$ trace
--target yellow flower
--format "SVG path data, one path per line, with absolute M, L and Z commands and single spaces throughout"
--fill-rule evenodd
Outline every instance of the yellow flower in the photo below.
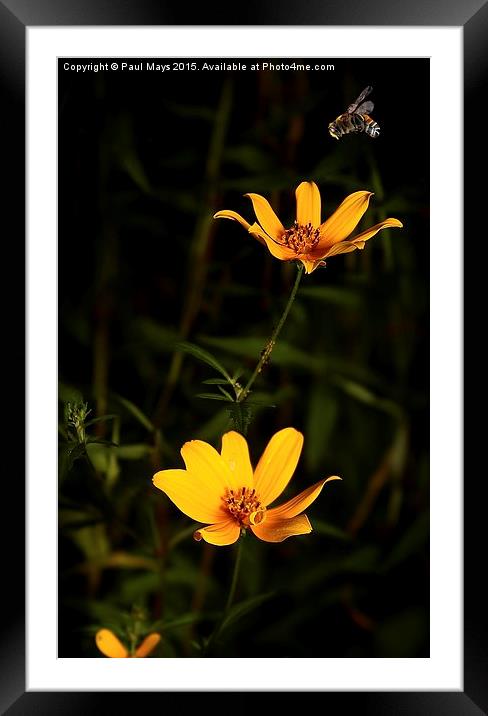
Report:
M 312 528 L 306 515 L 301 514 L 318 496 L 326 482 L 342 478 L 334 476 L 321 480 L 278 507 L 267 509 L 285 489 L 295 470 L 303 445 L 303 434 L 292 428 L 286 428 L 273 435 L 253 473 L 246 438 L 233 430 L 223 435 L 220 455 L 209 443 L 198 440 L 193 440 L 184 444 L 181 450 L 186 469 L 171 469 L 158 472 L 153 476 L 153 483 L 167 495 L 180 510 L 192 519 L 210 525 L 196 531 L 193 536 L 198 541 L 202 539 L 211 544 L 222 546 L 237 542 L 242 530 L 250 529 L 259 538 L 268 542 L 280 542 L 291 536 L 310 533 Z
M 96 635 L 96 643 L 98 648 L 105 656 L 113 658 L 142 658 L 148 656 L 156 647 L 160 641 L 161 637 L 158 633 L 151 633 L 144 639 L 132 655 L 113 632 L 107 629 L 100 629 Z
M 348 196 L 330 217 L 321 224 L 321 199 L 319 190 L 315 182 L 303 182 L 296 188 L 296 220 L 291 228 L 285 229 L 266 199 L 258 194 L 251 193 L 244 195 L 251 199 L 258 222 L 251 225 L 236 212 L 227 210 L 217 212 L 213 218 L 225 218 L 238 221 L 248 232 L 267 246 L 271 254 L 281 260 L 300 260 L 304 266 L 306 273 L 310 273 L 321 265 L 325 265 L 324 259 L 340 254 L 364 248 L 365 242 L 382 229 L 403 226 L 401 222 L 394 218 L 388 218 L 354 237 L 346 241 L 366 211 L 373 193 L 368 191 L 358 191 Z

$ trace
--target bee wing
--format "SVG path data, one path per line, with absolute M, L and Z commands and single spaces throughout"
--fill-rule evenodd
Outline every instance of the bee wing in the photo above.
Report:
M 360 105 L 355 111 L 355 113 L 362 114 L 369 114 L 373 111 L 374 107 L 374 103 L 370 101 L 367 101 Z
M 361 104 L 372 91 L 372 86 L 367 86 L 361 93 L 355 101 L 355 102 L 350 105 L 347 109 L 347 113 L 353 113 L 357 111 L 357 107 Z

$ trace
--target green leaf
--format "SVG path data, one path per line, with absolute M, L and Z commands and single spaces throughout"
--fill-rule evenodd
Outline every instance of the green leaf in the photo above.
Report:
M 120 114 L 111 121 L 109 132 L 109 141 L 114 158 L 121 168 L 124 169 L 137 186 L 143 191 L 147 193 L 151 193 L 151 188 L 142 163 L 137 152 L 135 142 L 135 135 L 131 114 Z
M 205 423 L 200 427 L 196 434 L 196 438 L 208 442 L 212 442 L 229 429 L 230 424 L 229 411 L 227 407 L 219 410 Z
M 166 101 L 165 104 L 168 110 L 178 116 L 185 118 L 191 118 L 202 119 L 208 122 L 214 122 L 216 113 L 214 108 L 202 105 L 190 104 L 183 104 L 172 101 Z
M 93 442 L 86 445 L 86 450 L 88 457 L 96 472 L 106 474 L 109 462 L 109 452 L 105 446 Z
M 133 554 L 121 550 L 112 552 L 97 559 L 91 559 L 91 564 L 95 564 L 101 568 L 122 569 L 141 569 L 146 571 L 159 572 L 159 565 L 157 560 L 143 555 Z
M 312 525 L 313 531 L 319 534 L 324 535 L 329 537 L 333 537 L 342 541 L 351 541 L 351 536 L 346 532 L 340 528 L 327 522 L 323 520 L 312 518 Z
M 232 421 L 232 427 L 238 432 L 245 435 L 254 415 L 254 412 L 250 404 L 246 401 L 245 403 L 240 403 L 234 402 L 229 405 L 227 409 Z
M 247 599 L 233 606 L 224 620 L 219 630 L 219 634 L 230 626 L 274 596 L 275 592 L 270 592 Z
M 149 456 L 150 456 L 154 449 L 149 445 L 143 443 L 141 444 L 134 444 L 119 446 L 117 450 L 117 457 L 122 460 L 140 460 Z
M 124 406 L 129 413 L 144 427 L 151 433 L 155 431 L 155 427 L 149 419 L 132 401 L 117 394 L 113 394 L 113 397 Z
M 328 452 L 332 434 L 336 423 L 338 411 L 337 402 L 328 385 L 322 382 L 312 384 L 308 405 L 306 428 L 307 439 L 305 445 L 305 452 L 308 468 L 313 472 L 319 468 Z
M 301 287 L 300 294 L 300 298 L 309 298 L 315 301 L 321 301 L 326 303 L 355 309 L 362 305 L 362 297 L 357 291 L 347 288 L 331 286 L 322 286 Z
M 270 403 L 266 400 L 255 399 L 251 399 L 247 398 L 244 403 L 249 406 L 265 408 L 276 408 L 277 406 L 276 404 L 272 403 Z
M 107 414 L 109 415 L 105 415 L 89 420 L 84 423 L 85 427 L 104 421 L 117 418 L 119 416 L 115 414 Z
M 232 379 L 226 370 L 212 354 L 196 345 L 188 342 L 180 342 L 176 344 L 176 349 L 194 356 L 194 357 L 212 367 L 224 376 L 229 383 L 232 383 Z
M 219 378 L 212 378 L 214 379 L 209 379 L 202 381 L 203 384 L 210 385 L 229 385 L 229 381 L 227 379 Z
M 271 363 L 282 366 L 291 366 L 303 368 L 309 371 L 319 373 L 324 372 L 326 365 L 324 357 L 317 357 L 312 355 L 308 352 L 299 350 L 290 344 L 285 342 L 280 339 L 274 348 L 271 357 Z M 201 340 L 205 343 L 225 351 L 233 355 L 257 360 L 267 342 L 267 338 L 243 337 L 217 338 L 215 337 L 202 336 Z
M 60 382 L 58 386 L 58 397 L 61 402 L 65 403 L 70 402 L 74 404 L 83 403 L 83 397 L 80 391 L 72 386 L 67 385 L 61 382 Z
M 218 388 L 222 395 L 228 399 L 229 401 L 234 402 L 234 398 L 231 396 L 229 392 L 220 386 L 218 386 Z
M 148 629 L 150 631 L 155 631 L 159 630 L 166 631 L 196 623 L 201 621 L 214 619 L 219 615 L 213 612 L 207 613 L 199 613 L 191 612 L 172 619 L 160 620 L 153 622 Z
M 100 625 L 112 628 L 116 625 L 121 629 L 127 618 L 127 614 L 118 607 L 108 603 L 95 600 L 90 600 L 86 599 L 67 599 L 63 602 L 71 608 L 89 615 L 98 621 Z
M 88 562 L 96 562 L 102 560 L 108 556 L 110 552 L 110 547 L 104 524 L 100 523 L 93 526 L 87 526 L 74 532 L 70 535 L 85 556 Z
M 346 393 L 358 401 L 394 416 L 400 419 L 403 415 L 403 409 L 396 403 L 389 399 L 380 397 L 364 386 L 352 380 L 335 375 L 332 381 Z
M 111 489 L 118 479 L 120 472 L 120 467 L 118 461 L 118 452 L 111 449 L 107 463 L 107 469 L 106 473 L 107 485 Z M 118 416 L 113 420 L 112 427 L 112 433 L 111 438 L 113 443 L 118 447 L 120 443 L 120 419 Z
M 380 556 L 378 547 L 374 545 L 365 545 L 353 551 L 348 551 L 344 557 L 327 557 L 326 555 L 320 560 L 314 566 L 310 565 L 308 570 L 301 572 L 300 579 L 289 583 L 288 587 L 290 591 L 294 592 L 307 594 L 314 586 L 332 578 L 334 575 L 345 574 L 370 574 L 378 572 L 378 565 Z M 313 527 L 315 528 L 316 522 L 312 517 Z
M 154 593 L 161 589 L 161 577 L 159 573 L 155 572 L 129 572 L 127 576 L 120 582 L 117 593 L 118 599 L 129 604 L 133 603 L 149 594 Z
M 294 399 L 296 392 L 296 388 L 290 385 L 286 385 L 272 393 L 264 391 L 256 391 L 252 390 L 244 404 L 260 407 L 265 407 L 274 408 L 287 402 Z
M 382 202 L 381 207 L 386 215 L 405 214 L 418 212 L 420 208 L 419 203 L 401 196 L 394 196 L 392 198 Z
M 67 529 L 72 530 L 79 529 L 97 524 L 103 521 L 102 517 L 92 512 L 85 511 L 80 509 L 59 509 L 58 516 L 59 527 L 65 530 Z
M 382 571 L 386 572 L 404 561 L 413 555 L 418 554 L 424 548 L 427 557 L 427 544 L 429 537 L 429 514 L 423 514 L 413 523 L 400 539 L 398 543 L 394 546 L 382 567 Z
M 196 394 L 195 398 L 196 397 L 204 399 L 214 400 L 228 402 L 233 402 L 231 397 L 226 397 L 220 394 L 210 393 L 199 393 L 201 394 Z
M 127 154 L 121 158 L 121 165 L 136 184 L 141 189 L 147 193 L 151 193 L 151 188 L 146 175 L 142 164 L 138 157 L 134 154 Z
M 269 157 L 254 145 L 241 145 L 227 148 L 223 159 L 227 162 L 237 164 L 246 171 L 255 173 L 257 172 L 262 173 L 270 169 L 270 164 Z
M 381 622 L 375 632 L 375 640 L 378 657 L 406 658 L 417 657 L 422 647 L 428 651 L 428 637 L 429 633 L 428 614 L 425 609 L 414 606 L 392 616 Z
M 198 527 L 198 523 L 195 523 L 179 531 L 174 535 L 170 539 L 168 543 L 168 551 L 170 551 L 180 543 L 186 540 L 193 535 L 193 534 Z
M 174 351 L 178 336 L 175 330 L 166 326 L 162 325 L 150 318 L 140 318 L 137 323 L 136 332 L 136 339 L 144 343 L 145 347 L 150 347 L 155 353 L 170 353 Z
M 75 443 L 71 441 L 66 443 L 61 443 L 59 447 L 58 463 L 59 481 L 63 481 L 71 470 L 76 460 L 77 460 L 85 455 L 86 449 L 85 444 Z
M 356 573 L 361 574 L 376 571 L 379 559 L 379 548 L 375 545 L 364 545 L 357 550 L 346 557 L 340 565 L 341 571 Z
M 103 439 L 88 437 L 86 440 L 86 444 L 96 444 L 103 445 L 107 447 L 119 447 L 118 443 L 111 441 Z

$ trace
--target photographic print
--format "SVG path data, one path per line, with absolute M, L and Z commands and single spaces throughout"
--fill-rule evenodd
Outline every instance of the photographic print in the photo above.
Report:
M 58 330 L 59 417 L 58 656 L 98 658 L 429 657 L 429 58 L 324 58 L 60 57 L 58 63 Z

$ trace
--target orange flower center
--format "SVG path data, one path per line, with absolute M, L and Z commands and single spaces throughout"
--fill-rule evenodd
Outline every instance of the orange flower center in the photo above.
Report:
M 224 499 L 225 504 L 227 509 L 235 520 L 243 527 L 247 527 L 261 523 L 265 518 L 266 508 L 261 505 L 256 495 L 256 490 L 244 487 L 237 491 L 231 490 Z
M 295 253 L 300 254 L 307 253 L 315 247 L 320 238 L 320 228 L 314 228 L 311 223 L 304 225 L 299 224 L 296 220 L 292 227 L 285 231 L 281 238 L 283 244 L 292 249 Z

